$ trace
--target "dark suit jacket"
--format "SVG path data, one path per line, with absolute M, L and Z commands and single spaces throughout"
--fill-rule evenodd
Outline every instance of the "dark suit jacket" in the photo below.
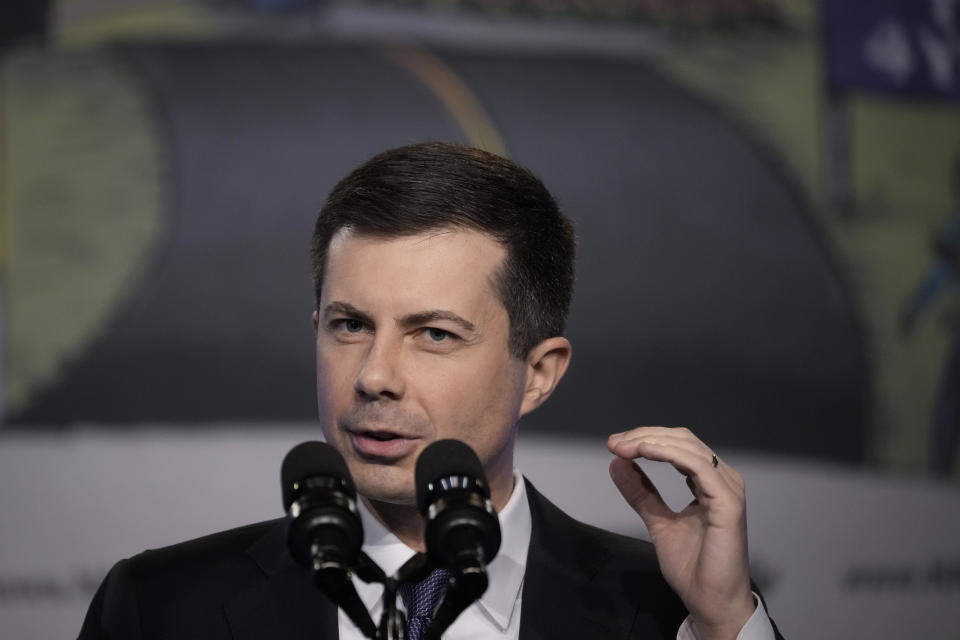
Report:
M 294 562 L 288 552 L 285 540 L 285 519 L 252 525 L 141 554 L 116 564 L 93 597 L 79 639 L 286 639 L 321 640 L 338 638 L 337 609 L 314 588 L 308 572 Z M 532 517 L 532 535 L 523 587 L 520 635 L 522 640 L 584 639 L 589 638 L 646 640 L 673 639 L 687 611 L 660 574 L 652 545 L 592 527 L 571 519 L 526 482 Z

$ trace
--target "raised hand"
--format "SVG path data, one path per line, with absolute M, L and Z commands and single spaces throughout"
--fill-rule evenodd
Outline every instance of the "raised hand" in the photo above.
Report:
M 683 601 L 691 615 L 701 640 L 734 638 L 755 609 L 749 578 L 744 481 L 736 471 L 718 459 L 707 446 L 686 428 L 640 427 L 610 436 L 607 447 L 616 456 L 610 464 L 611 477 L 623 496 L 645 523 L 655 548 L 661 570 L 666 580 Z M 681 511 L 675 512 L 668 507 L 647 475 L 632 461 L 638 457 L 669 463 L 684 475 L 694 499 Z

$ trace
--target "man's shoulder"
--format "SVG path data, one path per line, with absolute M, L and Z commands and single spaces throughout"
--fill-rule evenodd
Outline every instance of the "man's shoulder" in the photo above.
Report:
M 267 544 L 268 539 L 275 538 L 274 543 L 282 541 L 283 518 L 246 525 L 214 533 L 161 548 L 149 549 L 134 556 L 125 561 L 127 570 L 141 576 L 172 576 L 185 572 L 193 574 L 209 572 L 214 573 L 222 571 L 228 565 L 255 561 L 251 554 L 259 546 L 270 546 L 272 552 L 279 553 L 283 549 L 275 544 Z
M 260 584 L 282 568 L 294 564 L 287 552 L 285 542 L 285 528 L 283 520 L 273 520 L 239 527 L 160 548 L 147 550 L 120 562 L 112 569 L 110 579 L 116 589 L 119 584 L 136 595 L 142 602 L 163 603 L 164 608 L 193 608 L 207 602 L 220 601 L 248 587 Z
M 285 521 L 281 519 L 243 526 L 161 548 L 148 550 L 117 563 L 102 584 L 90 606 L 80 637 L 85 640 L 117 637 L 134 638 L 201 637 L 209 639 L 233 637 L 237 629 L 248 630 L 247 637 L 335 637 L 336 616 L 330 616 L 330 607 L 312 584 L 310 574 L 294 562 L 287 549 Z
M 245 525 L 205 535 L 166 546 L 148 549 L 134 557 L 146 560 L 161 559 L 168 560 L 200 560 L 211 555 L 232 555 L 243 553 L 273 529 L 284 526 L 285 518 L 280 518 Z

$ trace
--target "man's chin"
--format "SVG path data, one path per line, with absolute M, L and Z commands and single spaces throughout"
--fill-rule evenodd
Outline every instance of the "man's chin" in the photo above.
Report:
M 370 501 L 400 505 L 416 505 L 416 494 L 412 474 L 395 468 L 380 468 L 378 469 L 361 469 L 353 472 L 354 480 L 358 494 Z
M 404 507 L 416 508 L 416 501 L 415 496 L 373 492 L 368 494 L 359 494 L 366 500 L 369 505 L 389 505 L 393 507 L 405 506 Z

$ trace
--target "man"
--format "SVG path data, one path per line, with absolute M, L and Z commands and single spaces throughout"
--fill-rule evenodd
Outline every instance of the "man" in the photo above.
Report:
M 366 552 L 389 573 L 423 546 L 423 521 L 416 508 L 413 469 L 420 450 L 439 438 L 458 438 L 471 446 L 481 459 L 503 530 L 502 550 L 489 566 L 491 588 L 448 629 L 447 638 L 695 637 L 700 639 L 771 638 L 775 633 L 759 599 L 751 591 L 748 566 L 743 481 L 688 430 L 643 426 L 610 436 L 612 479 L 649 528 L 654 547 L 574 522 L 514 472 L 513 450 L 519 419 L 547 400 L 568 368 L 572 347 L 562 335 L 573 284 L 574 238 L 572 228 L 538 178 L 503 158 L 458 145 L 429 143 L 387 151 L 358 168 L 335 187 L 318 217 L 312 248 L 317 307 L 315 313 L 318 408 L 324 437 L 343 454 L 362 498 Z M 80 637 L 265 637 L 360 638 L 360 632 L 313 589 L 306 572 L 292 562 L 284 547 L 282 523 L 264 523 L 137 556 L 114 567 L 92 603 Z M 633 458 L 667 461 L 686 476 L 696 500 L 679 513 L 671 512 Z M 357 583 L 361 598 L 376 619 L 382 608 L 377 587 Z

